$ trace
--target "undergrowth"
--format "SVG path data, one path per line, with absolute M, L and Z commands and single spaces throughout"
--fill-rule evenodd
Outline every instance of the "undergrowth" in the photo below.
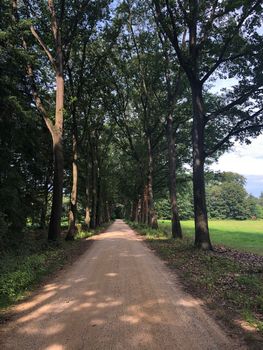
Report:
M 76 235 L 74 241 L 66 241 L 62 238 L 56 242 L 48 242 L 45 233 L 34 231 L 26 233 L 21 240 L 11 241 L 10 245 L 5 250 L 1 251 L 0 264 L 0 308 L 5 308 L 24 298 L 28 293 L 42 281 L 44 277 L 59 269 L 79 251 L 83 245 L 82 239 L 87 238 L 105 229 L 109 224 L 98 227 L 95 231 L 79 231 Z

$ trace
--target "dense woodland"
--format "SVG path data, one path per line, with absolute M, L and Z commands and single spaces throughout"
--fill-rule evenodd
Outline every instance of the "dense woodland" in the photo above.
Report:
M 244 190 L 244 178 L 234 174 L 210 174 L 208 166 L 237 142 L 248 143 L 263 131 L 263 70 L 262 1 L 155 0 L 144 1 L 76 0 L 2 0 L 0 7 L 0 247 L 5 247 L 11 239 L 27 235 L 28 229 L 39 228 L 45 229 L 47 239 L 53 241 L 61 237 L 62 223 L 68 218 L 66 239 L 73 240 L 79 224 L 85 230 L 93 229 L 119 215 L 158 228 L 157 210 L 160 218 L 172 219 L 172 234 L 174 238 L 183 237 L 179 219 L 195 218 L 195 245 L 200 248 L 211 249 L 207 217 L 244 219 L 253 216 L 262 218 L 262 199 L 249 198 Z M 215 88 L 219 82 L 225 86 L 220 90 Z

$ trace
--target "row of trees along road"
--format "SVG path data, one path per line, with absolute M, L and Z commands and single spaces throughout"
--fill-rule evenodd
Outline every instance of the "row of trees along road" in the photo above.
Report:
M 205 188 L 205 167 L 234 145 L 234 141 L 247 142 L 261 133 L 263 124 L 262 85 L 263 51 L 262 34 L 262 1 L 189 1 L 157 0 L 137 1 L 83 0 L 79 1 L 53 0 L 30 1 L 4 0 L 0 6 L 0 72 L 1 154 L 0 186 L 2 241 L 16 232 L 24 232 L 29 223 L 45 227 L 48 221 L 48 238 L 55 241 L 60 235 L 64 202 L 69 198 L 67 239 L 74 239 L 77 222 L 81 222 L 84 228 L 94 228 L 115 215 L 121 208 L 124 215 L 154 228 L 158 228 L 155 201 L 169 191 L 173 237 L 182 237 L 177 199 L 177 187 L 186 179 L 185 165 L 192 166 L 195 230 L 195 245 L 203 249 L 212 249 L 208 227 Z M 211 87 L 225 81 L 224 89 L 215 93 Z

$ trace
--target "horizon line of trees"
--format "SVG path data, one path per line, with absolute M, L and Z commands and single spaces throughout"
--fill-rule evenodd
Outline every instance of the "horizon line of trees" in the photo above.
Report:
M 208 172 L 206 175 L 206 186 L 207 188 L 206 195 L 208 214 L 208 219 L 221 219 L 244 220 L 250 219 L 254 220 L 259 219 L 263 219 L 263 191 L 259 197 L 253 196 L 246 191 L 245 186 L 246 180 L 244 176 L 230 172 L 218 172 L 214 173 Z M 192 195 L 191 180 L 178 190 L 178 204 L 181 220 L 186 220 L 193 219 L 193 199 Z M 170 220 L 171 216 L 169 200 L 169 196 L 167 194 L 166 196 L 157 200 L 156 204 L 156 208 L 158 219 Z

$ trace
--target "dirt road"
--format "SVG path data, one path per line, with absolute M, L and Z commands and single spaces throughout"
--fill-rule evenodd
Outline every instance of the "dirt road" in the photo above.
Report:
M 217 324 L 207 314 L 200 305 L 199 301 L 184 293 L 175 279 L 162 262 L 146 246 L 123 221 L 117 220 L 104 234 L 94 237 L 95 241 L 89 250 L 83 255 L 68 269 L 64 271 L 49 284 L 44 286 L 31 300 L 18 305 L 15 310 L 17 316 L 6 328 L 1 335 L 1 349 L 32 350 L 58 350 L 67 349 L 78 350 L 82 349 L 93 350 L 118 350 L 141 349 L 150 350 L 175 349 L 182 350 L 209 349 L 232 350 L 237 348 Z

